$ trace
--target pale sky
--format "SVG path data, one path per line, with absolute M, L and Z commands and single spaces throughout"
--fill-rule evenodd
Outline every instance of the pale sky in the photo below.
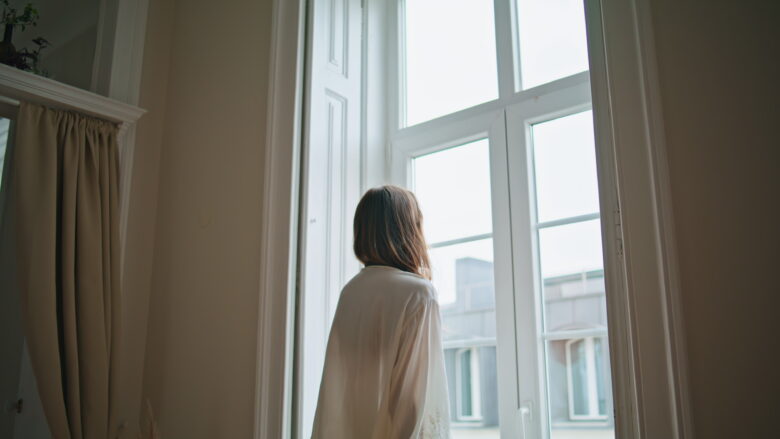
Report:
M 493 0 L 406 0 L 406 79 L 407 125 L 416 124 L 498 98 L 498 88 Z M 583 2 L 579 0 L 518 0 L 517 5 L 520 42 L 520 72 L 524 89 L 587 70 L 588 63 Z

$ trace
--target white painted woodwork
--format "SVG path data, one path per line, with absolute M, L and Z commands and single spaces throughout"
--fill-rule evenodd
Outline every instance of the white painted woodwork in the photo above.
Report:
M 352 251 L 352 217 L 360 195 L 361 183 L 361 83 L 362 13 L 360 0 L 316 0 L 311 3 L 310 30 L 304 133 L 301 241 L 301 276 L 299 288 L 299 329 L 302 343 L 298 352 L 300 396 L 299 415 L 300 437 L 309 437 L 315 411 L 328 334 L 342 286 L 360 269 Z
M 650 21 L 647 0 L 585 0 L 591 71 L 511 94 L 520 76 L 501 62 L 499 68 L 500 99 L 399 131 L 398 119 L 402 109 L 393 98 L 385 102 L 388 141 L 393 143 L 388 159 L 392 181 L 406 185 L 410 158 L 417 153 L 484 137 L 490 138 L 496 272 L 513 274 L 496 276 L 498 333 L 519 336 L 512 324 L 519 317 L 539 315 L 537 308 L 520 308 L 511 292 L 524 275 L 531 276 L 529 266 L 518 263 L 534 242 L 510 238 L 513 229 L 523 229 L 512 210 L 528 201 L 508 192 L 514 175 L 507 167 L 509 149 L 496 147 L 507 144 L 508 117 L 523 110 L 510 108 L 517 103 L 571 87 L 578 98 L 560 114 L 591 105 L 594 109 L 609 326 L 617 438 L 693 438 L 687 392 L 684 340 L 682 330 L 665 157 Z M 292 437 L 290 411 L 292 398 L 300 405 L 301 393 L 293 395 L 289 375 L 293 368 L 291 322 L 305 320 L 308 224 L 302 224 L 300 239 L 294 233 L 298 216 L 295 205 L 299 193 L 295 151 L 300 117 L 312 115 L 313 90 L 305 114 L 300 110 L 301 38 L 304 28 L 303 1 L 275 1 L 274 50 L 269 108 L 269 185 L 266 189 L 266 212 L 274 212 L 264 230 L 265 241 L 261 309 L 256 438 Z M 501 406 L 502 437 L 534 437 L 543 428 L 538 403 L 544 395 L 529 389 L 526 399 L 516 381 L 519 370 L 540 367 L 531 360 L 524 367 L 515 351 L 499 344 L 498 355 L 502 380 Z M 367 0 L 366 36 L 386 39 L 382 43 L 365 42 L 365 50 L 384 50 L 387 60 L 385 71 L 370 62 L 364 79 L 370 85 L 384 82 L 386 97 L 399 96 L 397 11 L 395 0 Z M 516 53 L 516 41 L 507 38 L 514 21 L 511 0 L 496 0 L 498 53 Z M 327 40 L 325 67 L 336 75 L 344 73 L 341 55 L 333 49 L 342 41 L 339 36 Z M 365 122 L 364 145 L 382 145 L 380 124 Z M 298 244 L 302 252 L 298 297 L 301 313 L 294 315 L 296 252 Z M 310 9 L 310 31 L 316 36 L 324 8 Z M 379 104 L 375 96 L 363 98 L 363 107 L 370 116 Z M 328 113 L 339 107 L 320 90 Z M 310 188 L 309 168 L 303 166 L 303 192 Z M 296 363 L 299 371 L 306 367 L 306 358 L 299 354 Z M 382 169 L 366 160 L 365 169 Z M 324 68 L 309 59 L 308 68 Z M 297 333 L 298 340 L 306 343 L 306 334 Z M 591 79 L 592 103 L 586 90 Z M 363 186 L 372 179 L 363 174 Z M 299 346 L 299 353 L 306 354 L 306 346 Z M 340 119 L 328 116 L 330 123 Z

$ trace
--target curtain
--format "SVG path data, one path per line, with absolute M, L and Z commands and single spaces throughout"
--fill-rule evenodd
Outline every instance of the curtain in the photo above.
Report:
M 120 328 L 118 174 L 118 125 L 78 114 L 22 103 L 18 114 L 9 187 L 11 208 L 16 231 L 17 280 L 21 293 L 24 328 L 34 373 L 51 433 L 56 439 L 105 439 L 116 435 L 115 402 Z

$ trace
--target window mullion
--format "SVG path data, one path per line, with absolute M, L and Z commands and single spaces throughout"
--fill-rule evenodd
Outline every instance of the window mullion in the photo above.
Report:
M 505 100 L 511 97 L 517 88 L 516 80 L 518 71 L 515 67 L 514 47 L 513 18 L 515 16 L 512 12 L 513 8 L 513 4 L 512 0 L 494 0 L 494 14 L 496 38 L 496 49 L 498 77 L 499 97 L 500 100 Z

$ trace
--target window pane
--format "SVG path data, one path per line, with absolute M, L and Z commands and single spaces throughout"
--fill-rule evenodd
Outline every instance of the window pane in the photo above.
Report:
M 544 299 L 545 327 L 547 331 L 556 331 L 589 328 L 607 328 L 606 304 L 603 272 L 599 270 L 580 274 L 554 277 L 545 279 L 543 283 Z
M 588 70 L 588 60 L 583 0 L 517 0 L 517 7 L 520 47 L 520 53 L 522 88 L 526 89 L 583 71 Z
M 484 438 L 499 438 L 498 400 L 497 393 L 495 297 L 493 266 L 493 248 L 492 238 L 431 249 L 433 282 L 438 292 L 442 316 L 442 331 L 450 399 L 450 409 L 454 422 L 452 435 L 453 439 Z
M 414 189 L 423 213 L 426 238 L 430 244 L 475 235 L 490 233 L 492 226 L 489 155 L 489 144 L 487 138 L 460 146 L 416 158 L 413 163 Z
M 431 262 L 433 270 L 433 283 L 438 293 L 438 300 L 442 308 L 443 315 L 448 315 L 448 311 L 472 311 L 477 310 L 494 311 L 495 301 L 493 267 L 493 243 L 491 238 L 476 241 L 430 249 Z M 495 317 L 491 313 L 488 318 L 489 327 L 485 330 L 452 333 L 448 334 L 456 338 L 487 337 L 495 337 Z M 474 329 L 473 325 L 457 326 Z
M 442 330 L 454 439 L 499 438 L 496 354 L 496 320 L 492 238 L 473 239 L 474 237 L 492 232 L 491 202 L 488 141 L 484 139 L 416 158 L 413 163 L 414 190 L 423 210 L 427 240 L 434 245 L 430 252 L 433 274 L 433 283 L 437 290 L 442 316 Z M 447 241 L 465 239 L 465 242 L 442 244 Z
M 7 151 L 7 144 L 10 126 L 11 121 L 8 119 L 0 117 L 0 188 L 2 184 L 2 179 L 5 159 Z
M 583 275 L 603 268 L 600 222 L 597 218 L 596 220 L 587 221 L 546 228 L 539 230 L 539 243 L 542 275 L 543 279 L 575 275 Z
M 615 439 L 614 426 L 607 414 L 610 409 L 608 393 L 601 393 L 602 389 L 609 391 L 609 381 L 608 358 L 605 351 L 606 339 L 602 337 L 592 338 L 553 340 L 546 343 L 547 392 L 549 412 L 550 439 Z
M 533 125 L 532 132 L 538 219 L 541 222 L 590 213 L 599 212 L 599 206 L 594 137 L 592 118 L 592 111 L 587 111 Z
M 493 5 L 493 0 L 407 0 L 405 9 L 406 97 L 406 126 L 412 125 L 461 110 L 494 99 L 498 98 L 496 51 Z

